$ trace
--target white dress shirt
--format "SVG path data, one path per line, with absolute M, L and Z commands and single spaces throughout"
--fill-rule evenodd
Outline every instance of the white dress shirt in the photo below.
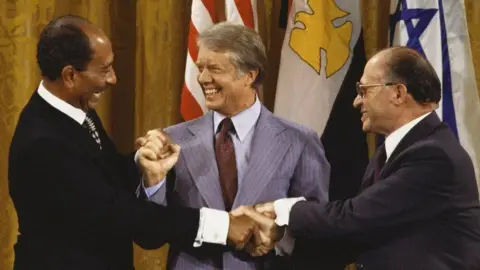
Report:
M 37 91 L 41 98 L 42 98 L 50 105 L 73 119 L 81 125 L 83 124 L 86 118 L 86 113 L 82 110 L 78 108 L 74 107 L 68 103 L 57 97 L 47 90 L 43 85 L 43 81 L 41 81 Z
M 436 113 L 434 112 L 428 112 L 413 120 L 404 125 L 393 132 L 385 139 L 385 145 L 387 160 L 391 155 L 400 142 L 410 130 L 431 113 Z M 274 202 L 274 207 L 277 217 L 275 221 L 278 226 L 287 226 L 289 223 L 289 218 L 291 209 L 296 202 L 300 201 L 304 201 L 306 198 L 301 197 L 297 198 L 290 198 L 280 199 Z M 294 242 L 293 237 L 291 237 L 287 230 L 282 240 L 276 245 L 276 249 L 278 253 L 282 254 L 286 253 L 290 255 L 293 250 L 293 246 Z
M 234 145 L 237 168 L 237 172 L 238 186 L 240 186 L 247 168 L 251 150 L 251 144 L 256 123 L 260 115 L 261 109 L 261 104 L 257 96 L 253 105 L 231 118 L 233 124 L 235 129 L 235 133 L 230 133 Z M 225 211 L 217 210 L 206 208 L 201 208 L 199 229 L 194 246 L 196 247 L 201 246 L 202 242 L 205 242 L 225 245 L 228 237 L 229 221 L 229 214 Z M 217 134 L 218 127 L 221 121 L 227 117 L 217 112 L 213 112 L 214 134 Z

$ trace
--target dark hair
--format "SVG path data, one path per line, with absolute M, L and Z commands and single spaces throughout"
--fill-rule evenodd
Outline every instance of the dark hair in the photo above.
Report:
M 240 73 L 245 73 L 251 70 L 257 70 L 258 74 L 252 85 L 252 87 L 258 90 L 265 78 L 267 62 L 266 50 L 259 34 L 254 30 L 244 26 L 228 22 L 221 22 L 209 29 L 200 33 L 197 41 L 197 45 L 203 45 L 211 50 L 218 52 L 228 52 L 232 63 Z
M 90 41 L 88 37 L 81 28 L 81 24 L 92 25 L 87 19 L 74 15 L 65 15 L 57 18 L 49 22 L 41 32 L 37 48 L 37 61 L 43 77 L 44 76 L 51 80 L 55 80 L 61 77 L 61 72 L 64 67 L 71 64 L 75 69 L 81 71 L 85 70 L 87 65 L 93 59 L 93 51 L 90 45 Z
M 439 103 L 441 96 L 441 84 L 434 68 L 420 53 L 407 47 L 394 47 L 387 49 L 390 52 L 390 56 L 386 62 L 388 69 L 388 79 L 392 82 L 396 82 L 405 84 L 408 91 L 417 103 Z

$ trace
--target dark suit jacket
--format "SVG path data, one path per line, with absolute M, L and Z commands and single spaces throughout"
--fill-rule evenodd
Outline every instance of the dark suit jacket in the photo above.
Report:
M 298 264 L 300 269 L 319 269 L 319 264 L 335 260 L 356 260 L 359 269 L 378 270 L 406 269 L 411 270 L 443 270 L 480 269 L 480 212 L 478 194 L 474 171 L 471 159 L 447 126 L 441 123 L 436 114 L 432 113 L 415 126 L 400 142 L 384 166 L 378 183 L 373 184 L 374 166 L 370 162 L 363 179 L 362 190 L 359 195 L 351 199 L 326 203 L 302 202 L 293 206 L 290 215 L 289 229 L 293 236 L 303 241 L 310 241 L 316 250 L 294 250 L 294 259 Z M 350 258 L 344 257 L 349 252 Z
M 92 117 L 101 138 L 103 150 L 101 150 L 85 128 L 68 116 L 51 106 L 35 92 L 21 114 L 11 145 L 9 159 L 9 183 L 10 193 L 18 214 L 20 234 L 15 249 L 15 269 L 133 269 L 132 240 L 144 248 L 157 248 L 169 241 L 191 245 L 196 235 L 198 227 L 199 211 L 191 209 L 174 209 L 139 200 L 133 194 L 140 180 L 132 155 L 124 156 L 119 154 L 105 132 L 96 113 L 92 111 Z

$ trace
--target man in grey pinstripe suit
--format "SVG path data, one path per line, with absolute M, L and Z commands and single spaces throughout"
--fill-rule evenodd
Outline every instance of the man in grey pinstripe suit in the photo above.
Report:
M 324 150 L 317 133 L 307 128 L 276 117 L 263 106 L 258 99 L 257 92 L 264 78 L 266 65 L 265 49 L 260 37 L 256 32 L 243 26 L 226 23 L 221 23 L 200 34 L 198 41 L 199 51 L 197 64 L 199 72 L 198 80 L 204 92 L 206 105 L 210 111 L 200 118 L 173 126 L 166 129 L 173 141 L 181 146 L 181 156 L 168 178 L 157 186 L 146 189 L 147 195 L 155 202 L 172 206 L 184 206 L 207 209 L 200 225 L 205 227 L 203 235 L 197 237 L 198 241 L 190 248 L 171 245 L 167 265 L 168 269 L 264 269 L 272 268 L 276 260 L 274 252 L 262 257 L 254 258 L 244 251 L 226 247 L 226 236 L 229 229 L 229 210 L 241 205 L 249 205 L 289 197 L 305 197 L 319 201 L 327 201 L 330 167 L 324 155 Z M 236 169 L 227 169 L 227 175 L 235 174 L 234 199 L 228 204 L 225 200 L 225 187 L 221 182 L 219 172 L 222 162 L 216 154 L 215 142 L 219 136 L 219 127 L 224 119 L 230 120 L 234 127 L 228 133 L 233 143 Z M 212 245 L 205 242 L 223 244 Z

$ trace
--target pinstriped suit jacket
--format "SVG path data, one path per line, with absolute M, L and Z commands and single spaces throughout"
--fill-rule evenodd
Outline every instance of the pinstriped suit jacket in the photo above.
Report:
M 310 199 L 322 201 L 328 200 L 328 189 L 330 168 L 324 154 L 323 148 L 317 133 L 300 125 L 278 118 L 262 106 L 261 112 L 255 128 L 252 140 L 250 160 L 244 177 L 238 190 L 233 207 L 271 201 L 281 198 L 303 196 Z M 180 157 L 174 169 L 174 177 L 169 177 L 166 184 L 150 199 L 161 204 L 188 206 L 196 208 L 206 207 L 223 210 L 225 209 L 222 196 L 214 150 L 213 113 L 209 112 L 203 117 L 167 128 L 166 131 L 182 148 Z M 167 269 L 268 269 L 275 258 L 272 254 L 259 258 L 253 258 L 242 252 L 218 245 L 203 244 L 200 248 L 188 248 L 171 245 L 167 265 Z

